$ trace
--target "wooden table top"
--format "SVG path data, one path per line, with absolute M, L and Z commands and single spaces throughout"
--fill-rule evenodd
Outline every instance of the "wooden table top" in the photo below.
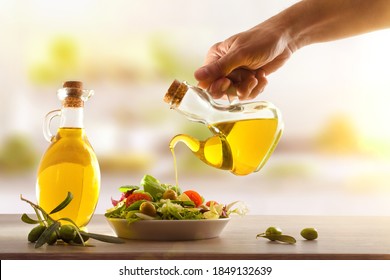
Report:
M 212 239 L 191 241 L 146 241 L 126 240 L 124 244 L 115 244 L 105 243 L 94 240 L 88 242 L 95 247 L 88 247 L 70 246 L 66 244 L 51 246 L 46 246 L 36 249 L 27 240 L 27 236 L 33 225 L 24 224 L 20 219 L 21 215 L 8 215 L 2 214 L 0 218 L 0 260 L 13 259 L 25 260 L 32 259 L 148 259 L 192 259 L 196 260 L 207 259 L 262 259 L 279 260 L 293 259 L 297 260 L 318 259 L 346 259 L 350 260 L 363 259 L 390 259 L 390 217 L 360 217 L 352 216 L 348 217 L 308 216 L 267 216 L 249 215 L 242 217 L 233 217 L 220 236 Z M 297 243 L 292 245 L 269 241 L 263 238 L 256 239 L 256 235 L 265 231 L 268 226 L 276 226 L 281 228 L 285 234 L 292 235 L 297 239 Z M 89 232 L 114 235 L 103 215 L 95 215 L 88 226 Z M 319 238 L 313 241 L 304 240 L 300 235 L 300 230 L 306 227 L 314 227 L 318 230 Z

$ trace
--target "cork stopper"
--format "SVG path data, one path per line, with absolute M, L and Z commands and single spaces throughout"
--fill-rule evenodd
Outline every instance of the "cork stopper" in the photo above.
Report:
M 188 86 L 184 83 L 177 80 L 174 80 L 172 84 L 170 86 L 167 92 L 164 97 L 164 101 L 172 106 L 170 107 L 172 108 L 176 108 L 180 103 L 186 93 L 188 89 Z
M 63 83 L 63 88 L 61 88 L 58 92 L 58 96 L 62 102 L 63 107 L 82 107 L 84 106 L 84 102 L 82 97 L 83 95 L 83 83 L 80 81 L 67 81 Z
M 83 87 L 83 83 L 80 81 L 67 81 L 63 83 L 63 88 L 67 88 L 82 89 Z

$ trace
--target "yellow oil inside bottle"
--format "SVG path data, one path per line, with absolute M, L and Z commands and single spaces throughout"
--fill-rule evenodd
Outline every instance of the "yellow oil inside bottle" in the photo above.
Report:
M 180 134 L 174 137 L 170 143 L 170 148 L 174 156 L 175 163 L 174 147 L 178 142 L 182 142 L 188 146 L 195 156 L 209 165 L 219 169 L 229 170 L 236 175 L 247 175 L 259 170 L 265 163 L 275 148 L 281 135 L 281 131 L 278 131 L 278 119 L 250 119 L 245 120 L 222 122 L 209 125 L 209 128 L 215 135 L 203 141 L 198 140 L 188 135 Z M 175 162 L 176 182 L 177 180 L 177 169 Z
M 42 159 L 38 172 L 36 188 L 37 192 L 38 203 L 45 211 L 49 212 L 65 199 L 68 192 L 73 193 L 73 199 L 67 207 L 57 213 L 50 215 L 55 219 L 66 217 L 71 219 L 80 227 L 86 226 L 90 220 L 95 210 L 98 200 L 100 188 L 100 170 L 96 156 L 82 128 L 59 128 L 57 133 L 48 149 Z

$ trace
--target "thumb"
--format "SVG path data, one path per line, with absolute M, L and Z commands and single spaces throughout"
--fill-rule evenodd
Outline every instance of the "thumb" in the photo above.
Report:
M 241 65 L 237 63 L 236 64 L 233 56 L 227 54 L 227 55 L 224 56 L 200 68 L 195 71 L 194 75 L 197 80 L 201 82 L 208 82 L 210 83 L 222 77 L 224 77 L 231 73 L 234 69 L 240 66 Z

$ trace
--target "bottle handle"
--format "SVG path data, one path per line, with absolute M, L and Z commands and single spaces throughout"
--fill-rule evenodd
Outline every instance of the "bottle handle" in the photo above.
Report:
M 62 112 L 60 109 L 56 109 L 58 110 L 54 110 L 48 113 L 45 117 L 43 128 L 43 133 L 45 138 L 48 142 L 52 142 L 52 140 L 54 136 L 51 132 L 50 129 L 50 125 L 53 119 L 53 118 L 61 116 Z

